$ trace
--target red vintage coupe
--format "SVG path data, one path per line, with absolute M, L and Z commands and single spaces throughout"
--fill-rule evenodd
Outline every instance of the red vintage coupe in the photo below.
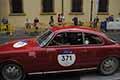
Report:
M 109 75 L 114 73 L 118 70 L 119 66 L 120 58 L 120 44 L 110 39 L 104 34 L 100 32 L 90 29 L 86 28 L 82 28 L 78 26 L 68 26 L 64 27 L 54 27 L 50 28 L 47 30 L 41 35 L 36 38 L 29 39 L 15 40 L 17 41 L 8 42 L 0 46 L 0 75 L 1 79 L 6 80 L 24 80 L 26 74 L 30 75 L 37 74 L 57 73 L 64 72 L 78 71 L 89 70 L 97 69 L 101 74 L 105 75 Z

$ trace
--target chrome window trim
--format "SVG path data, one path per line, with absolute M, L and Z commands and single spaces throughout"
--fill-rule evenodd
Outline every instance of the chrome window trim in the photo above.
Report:
M 78 69 L 66 70 L 53 71 L 44 72 L 40 72 L 28 73 L 28 75 L 32 75 L 41 74 L 46 74 L 57 73 L 70 72 L 79 71 L 92 70 L 96 70 L 97 68 L 98 67 L 93 67 L 91 68 L 86 68 Z

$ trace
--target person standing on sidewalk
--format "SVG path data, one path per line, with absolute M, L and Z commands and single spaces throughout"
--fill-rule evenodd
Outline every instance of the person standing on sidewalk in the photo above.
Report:
M 113 22 L 114 20 L 114 15 L 110 15 L 108 18 L 109 22 Z
M 77 26 L 78 24 L 78 17 L 73 17 L 72 20 L 74 25 Z
M 54 26 L 54 20 L 53 16 L 50 16 L 49 24 L 51 27 Z
M 31 20 L 27 18 L 26 17 L 25 24 L 26 29 L 30 29 L 31 27 Z
M 61 13 L 62 25 L 66 24 L 65 23 L 65 17 L 63 13 Z
M 58 14 L 58 19 L 57 17 L 58 21 L 58 25 L 61 25 L 62 23 L 62 18 L 61 14 Z
M 93 23 L 93 27 L 96 28 L 98 26 L 99 20 L 98 16 L 97 15 L 94 19 Z
M 30 19 L 26 18 L 25 23 L 25 33 L 31 32 L 29 31 L 31 28 L 31 24 L 32 24 Z
M 37 17 L 34 19 L 34 23 L 33 24 L 35 28 L 35 32 L 39 32 L 38 31 L 40 24 L 39 19 Z
M 8 18 L 7 17 L 3 17 L 2 20 L 2 24 L 6 26 L 5 32 L 6 31 L 8 31 Z

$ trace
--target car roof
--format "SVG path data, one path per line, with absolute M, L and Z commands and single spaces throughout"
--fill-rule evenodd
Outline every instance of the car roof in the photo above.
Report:
M 106 37 L 106 35 L 99 31 L 94 28 L 82 26 L 52 26 L 54 27 L 50 27 L 50 30 L 53 32 L 63 32 L 69 30 L 75 31 L 79 31 L 84 32 L 91 33 L 99 35 Z
M 57 31 L 70 30 L 74 30 L 87 31 L 85 30 L 95 32 L 100 32 L 94 29 L 94 28 L 82 26 L 53 26 L 55 27 L 51 27 L 50 30 L 53 32 Z

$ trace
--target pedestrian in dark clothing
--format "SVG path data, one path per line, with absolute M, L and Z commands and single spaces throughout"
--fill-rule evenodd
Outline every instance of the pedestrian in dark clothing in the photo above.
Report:
M 58 14 L 58 24 L 61 25 L 62 23 L 62 15 L 60 14 Z
M 98 22 L 99 24 L 99 19 L 97 15 L 94 19 L 93 24 L 94 29 L 96 27 L 97 27 Z
M 112 15 L 108 17 L 109 22 L 110 21 L 114 21 L 114 15 Z
M 4 24 L 8 24 L 8 18 L 3 17 L 2 20 L 3 25 Z
M 37 31 L 40 25 L 39 24 L 39 19 L 36 17 L 34 20 L 34 26 L 36 30 Z
M 77 17 L 73 17 L 72 22 L 73 20 L 74 25 L 77 26 L 78 24 L 78 18 Z
M 34 23 L 39 23 L 39 19 L 37 17 L 34 19 Z
M 53 16 L 50 16 L 49 26 L 50 24 L 50 26 L 54 26 L 54 20 Z

